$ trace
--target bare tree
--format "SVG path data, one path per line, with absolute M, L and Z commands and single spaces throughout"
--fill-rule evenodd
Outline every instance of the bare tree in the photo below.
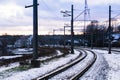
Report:
M 120 24 L 118 27 L 117 25 L 117 30 L 119 34 L 120 32 Z
M 87 26 L 86 30 L 86 34 L 89 36 L 88 39 L 91 43 L 91 48 L 92 46 L 92 44 L 98 45 L 101 44 L 101 41 L 103 44 L 104 40 L 104 36 L 106 31 L 106 27 L 102 25 L 99 25 L 97 20 L 93 20 L 95 21 L 91 21 L 91 23 Z

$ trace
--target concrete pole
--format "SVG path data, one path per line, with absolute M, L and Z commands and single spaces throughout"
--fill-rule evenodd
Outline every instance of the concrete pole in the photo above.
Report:
M 108 26 L 109 30 L 108 28 L 109 32 L 109 45 L 108 48 L 109 46 L 108 50 L 109 48 L 108 54 L 111 54 L 111 6 L 109 6 L 109 28 Z
M 38 57 L 38 13 L 37 0 L 33 0 L 33 59 L 37 59 Z
M 31 65 L 34 67 L 39 67 L 40 66 L 40 62 L 36 59 L 38 59 L 38 7 L 39 3 L 38 5 L 37 0 L 33 0 L 33 5 L 25 6 L 25 8 L 33 7 L 33 59 L 31 61 Z
M 64 27 L 64 49 L 65 47 L 65 42 L 66 38 L 65 33 L 65 24 Z
M 71 5 L 71 53 L 74 54 L 74 37 L 73 24 L 73 5 Z

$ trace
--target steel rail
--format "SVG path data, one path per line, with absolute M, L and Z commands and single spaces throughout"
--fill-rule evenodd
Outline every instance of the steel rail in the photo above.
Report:
M 80 51 L 81 52 L 81 57 L 78 58 L 79 58 L 49 73 L 39 77 L 31 80 L 47 80 L 53 77 L 54 76 L 68 69 L 69 68 L 80 62 L 81 61 L 87 56 L 87 53 L 84 51 L 84 53 L 85 55 L 83 55 L 83 52 Z M 83 55 L 83 56 L 82 55 Z
M 91 67 L 95 62 L 97 58 L 97 56 L 93 51 L 89 50 L 86 51 L 90 51 L 94 56 L 92 60 L 91 60 L 89 64 L 87 64 L 87 66 L 82 69 L 79 73 L 73 76 L 70 80 L 77 80 L 85 74 Z

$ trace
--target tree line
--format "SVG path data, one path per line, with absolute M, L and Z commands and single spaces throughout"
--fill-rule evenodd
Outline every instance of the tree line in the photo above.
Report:
M 92 22 L 87 26 L 85 31 L 86 39 L 90 42 L 89 46 L 107 46 L 108 44 L 108 26 L 102 25 L 101 26 L 97 20 L 92 20 L 94 21 L 90 21 Z M 111 25 L 112 29 L 112 34 L 118 34 L 120 33 L 120 25 L 118 26 L 115 27 L 115 28 L 112 26 Z M 113 38 L 111 34 L 111 40 L 113 40 Z M 115 30 L 116 27 L 117 30 Z

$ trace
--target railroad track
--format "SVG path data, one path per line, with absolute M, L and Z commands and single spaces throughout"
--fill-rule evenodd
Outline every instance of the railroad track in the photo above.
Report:
M 95 53 L 89 50 L 85 51 L 87 50 L 82 50 L 81 48 L 80 52 L 82 52 L 81 58 L 80 56 L 78 59 L 77 59 L 68 64 L 64 65 L 64 66 L 57 69 L 44 75 L 38 77 L 34 79 L 31 80 L 50 80 L 48 79 L 53 80 L 65 80 L 63 79 L 68 80 L 76 80 L 80 78 L 94 63 L 95 62 L 97 57 Z M 71 69 L 75 70 L 73 69 L 76 68 L 77 65 L 79 65 L 83 64 L 86 60 L 84 59 L 89 59 L 87 63 L 76 73 L 70 74 L 69 75 L 69 70 Z M 65 79 L 64 77 L 60 77 L 60 74 L 61 75 L 64 74 L 66 75 Z M 59 77 L 60 78 L 56 78 L 56 76 L 59 76 Z M 89 51 L 90 54 L 88 54 Z M 91 57 L 91 59 L 88 58 Z M 67 71 L 68 73 L 66 73 Z

